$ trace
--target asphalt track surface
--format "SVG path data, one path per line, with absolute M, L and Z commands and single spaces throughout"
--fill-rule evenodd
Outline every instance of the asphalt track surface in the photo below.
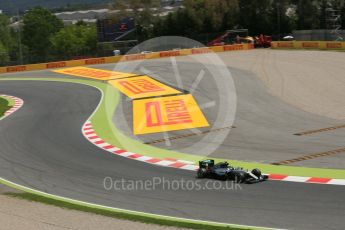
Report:
M 120 128 L 122 132 L 134 139 L 138 139 L 145 143 L 172 137 L 182 137 L 169 142 L 163 141 L 152 144 L 154 146 L 186 153 L 226 159 L 258 162 L 268 164 L 296 158 L 317 153 L 344 148 L 345 129 L 340 129 L 330 132 L 319 133 L 307 136 L 297 136 L 293 134 L 306 130 L 312 130 L 340 125 L 344 124 L 344 120 L 333 119 L 303 111 L 270 94 L 266 86 L 253 72 L 240 68 L 229 68 L 236 88 L 237 102 L 236 114 L 233 124 L 225 121 L 228 114 L 227 107 L 235 106 L 219 99 L 226 96 L 219 85 L 226 85 L 226 79 L 222 80 L 219 76 L 212 73 L 217 67 L 206 64 L 196 63 L 191 57 L 182 57 L 177 59 L 178 69 L 181 76 L 182 90 L 190 91 L 194 81 L 198 83 L 197 89 L 193 91 L 193 95 L 210 123 L 210 127 L 188 130 L 173 131 L 168 133 L 159 133 L 134 136 L 132 125 L 132 105 L 124 95 L 121 102 L 113 118 L 115 125 Z M 127 70 L 132 64 L 139 74 L 143 68 L 149 72 L 151 76 L 171 86 L 178 86 L 178 82 L 170 59 L 160 59 L 158 60 L 148 60 L 140 63 L 132 62 L 126 65 Z M 330 168 L 344 169 L 345 165 L 344 154 L 339 154 L 329 157 L 317 158 L 292 164 L 307 167 Z M 222 131 L 208 133 L 204 135 L 193 135 L 196 131 L 215 130 L 233 126 L 229 134 L 227 128 Z M 102 65 L 97 67 L 111 70 L 115 65 Z M 205 146 L 214 146 L 216 151 L 207 152 Z M 198 82 L 197 78 L 202 70 L 204 73 L 203 78 Z M 222 59 L 226 60 L 232 58 L 224 52 Z M 222 135 L 226 135 L 223 142 Z M 192 135 L 186 138 L 184 135 Z
M 5 94 L 17 96 L 25 100 L 25 105 L 13 115 L 0 122 L 0 176 L 8 180 L 35 189 L 53 194 L 104 205 L 159 214 L 188 218 L 258 226 L 295 229 L 343 229 L 345 224 L 344 217 L 345 204 L 344 199 L 345 186 L 334 186 L 270 181 L 253 185 L 242 185 L 242 189 L 232 190 L 191 190 L 167 190 L 159 186 L 149 191 L 138 190 L 134 191 L 108 191 L 103 188 L 103 181 L 105 177 L 111 177 L 115 180 L 123 178 L 127 180 L 150 180 L 158 176 L 167 180 L 189 180 L 196 181 L 193 173 L 186 171 L 154 166 L 108 154 L 88 142 L 80 132 L 82 125 L 96 107 L 100 99 L 100 92 L 92 87 L 69 83 L 17 81 L 8 81 L 0 83 L 0 91 Z M 202 186 L 209 180 L 197 180 Z

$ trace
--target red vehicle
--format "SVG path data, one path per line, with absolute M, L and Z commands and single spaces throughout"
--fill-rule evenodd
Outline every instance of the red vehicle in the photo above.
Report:
M 248 36 L 248 30 L 246 29 L 240 29 L 236 30 L 229 30 L 224 33 L 206 44 L 209 46 L 215 46 L 229 44 L 250 43 L 254 43 L 255 47 L 260 47 L 267 48 L 271 47 L 272 37 L 270 36 L 265 35 L 261 34 L 262 35 L 257 36 L 253 39 L 252 37 Z
M 223 34 L 219 36 L 211 41 L 207 43 L 207 46 L 215 46 L 228 44 L 251 43 L 250 38 L 248 35 L 248 30 L 246 29 L 240 29 L 236 30 L 228 30 Z
M 255 47 L 260 47 L 267 48 L 271 47 L 272 37 L 270 36 L 265 35 L 261 34 L 261 35 L 255 37 Z

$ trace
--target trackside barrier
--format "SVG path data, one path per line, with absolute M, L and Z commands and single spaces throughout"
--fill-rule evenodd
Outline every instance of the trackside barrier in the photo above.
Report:
M 117 56 L 95 58 L 75 60 L 45 63 L 24 65 L 0 67 L 0 74 L 8 73 L 12 73 L 37 70 L 53 69 L 57 68 L 72 67 L 90 65 L 104 64 L 121 62 L 126 61 L 132 61 L 148 59 L 164 58 L 168 57 L 177 56 L 181 56 L 214 52 L 221 52 L 243 50 L 247 50 L 254 49 L 254 46 L 251 44 L 237 44 L 233 45 L 218 46 L 197 48 L 176 50 L 171 50 L 167 51 L 157 52 L 142 54 L 136 54 Z
M 345 50 L 345 42 L 329 41 L 281 41 L 277 42 L 272 42 L 270 46 L 274 49 L 311 49 L 330 50 Z

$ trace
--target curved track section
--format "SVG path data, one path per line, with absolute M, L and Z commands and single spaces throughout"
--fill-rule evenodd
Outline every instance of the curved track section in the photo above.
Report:
M 158 176 L 167 180 L 195 180 L 195 174 L 186 171 L 154 166 L 113 155 L 109 155 L 86 140 L 80 130 L 83 124 L 97 106 L 101 96 L 98 90 L 87 86 L 68 83 L 17 81 L 3 81 L 0 86 L 0 91 L 5 94 L 13 95 L 22 98 L 25 102 L 25 106 L 11 116 L 0 122 L 0 174 L 3 178 L 25 186 L 52 194 L 108 206 L 186 218 L 241 224 L 282 228 L 305 229 L 342 229 L 344 225 L 343 213 L 345 209 L 344 196 L 345 188 L 341 186 L 328 186 L 313 184 L 270 182 L 253 185 L 243 185 L 241 189 L 233 190 L 168 190 L 160 186 L 153 190 L 146 191 L 140 190 L 129 191 L 105 190 L 103 184 L 104 177 L 111 177 L 118 180 L 150 180 Z M 197 182 L 203 185 L 209 181 L 203 180 Z
M 13 104 L 11 108 L 5 112 L 5 113 L 0 119 L 1 120 L 9 116 L 14 113 L 23 106 L 24 103 L 22 99 L 9 95 L 0 95 L 0 97 L 4 97 L 5 99 L 7 98 L 13 100 Z
M 269 164 L 344 148 L 345 128 L 309 136 L 300 136 L 292 135 L 298 132 L 334 126 L 343 125 L 345 120 L 332 119 L 305 111 L 292 104 L 285 102 L 282 97 L 273 96 L 269 89 L 276 87 L 268 85 L 281 77 L 275 72 L 269 75 L 268 83 L 260 79 L 261 75 L 251 70 L 250 64 L 265 58 L 266 50 L 254 50 L 256 51 L 222 54 L 222 58 L 230 68 L 236 89 L 237 101 L 236 115 L 233 125 L 237 128 L 232 128 L 223 141 L 219 136 L 226 134 L 229 129 L 216 132 L 210 132 L 205 135 L 194 135 L 196 130 L 186 130 L 172 131 L 166 134 L 159 133 L 135 136 L 132 130 L 132 106 L 124 96 L 113 118 L 115 125 L 124 133 L 134 139 L 138 139 L 155 147 L 199 155 L 203 151 L 197 143 L 206 143 L 210 146 L 217 146 L 217 150 L 211 153 L 210 157 L 264 163 Z M 205 128 L 199 129 L 200 132 L 225 128 L 229 128 L 229 124 L 222 122 L 227 117 L 226 105 L 220 101 L 221 95 L 217 84 L 218 80 L 205 66 L 211 69 L 215 67 L 202 63 L 198 63 L 190 57 L 180 57 L 177 61 L 178 68 L 182 76 L 183 90 L 189 91 L 194 83 L 198 82 L 198 88 L 193 91 L 193 95 L 200 105 L 212 128 Z M 160 59 L 158 60 L 148 60 L 140 64 L 140 68 L 148 70 L 164 82 L 170 85 L 178 85 L 174 72 L 174 68 L 169 59 Z M 331 157 L 322 157 L 290 164 L 307 167 L 343 169 L 345 165 L 344 154 L 338 154 Z M 304 69 L 298 76 L 292 74 L 296 71 L 290 71 L 285 78 L 294 83 L 292 90 L 288 83 L 284 92 L 294 91 L 301 92 L 306 84 L 313 89 L 313 80 L 306 81 L 308 70 Z M 328 97 L 338 101 L 339 106 L 345 103 L 344 98 L 336 94 Z M 267 71 L 277 67 L 269 63 L 265 67 Z M 163 140 L 167 137 L 179 137 L 168 142 Z M 205 71 L 203 77 L 199 82 L 198 77 L 201 71 Z M 98 67 L 111 69 L 115 66 L 103 65 Z M 270 52 L 269 60 L 274 59 L 275 52 Z M 303 85 L 297 86 L 300 78 L 304 78 Z M 308 95 L 301 95 L 302 100 L 307 100 Z M 342 83 L 330 78 L 331 83 Z M 214 101 L 214 106 L 205 107 Z M 332 60 L 330 57 L 324 65 L 326 65 Z M 317 107 L 316 98 L 312 106 Z M 334 68 L 340 74 L 341 68 Z M 281 54 L 280 60 L 286 58 Z M 316 67 L 314 66 L 313 72 L 317 72 Z M 222 80 L 222 84 L 226 85 L 226 81 Z M 293 56 L 288 60 L 293 61 Z M 321 80 L 321 75 L 316 78 Z M 328 83 L 323 78 L 324 84 Z M 322 69 L 322 65 L 317 69 Z M 258 55 L 257 59 L 253 58 Z

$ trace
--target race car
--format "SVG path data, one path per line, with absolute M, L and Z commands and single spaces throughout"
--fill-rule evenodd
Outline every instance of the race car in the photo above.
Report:
M 207 178 L 223 180 L 230 180 L 234 181 L 238 183 L 255 183 L 264 181 L 268 179 L 268 176 L 261 173 L 260 169 L 254 169 L 251 171 L 245 170 L 242 168 L 235 168 L 230 166 L 228 162 L 222 162 L 215 164 L 213 159 L 206 159 L 208 160 L 199 161 L 199 168 L 197 171 L 197 178 Z

